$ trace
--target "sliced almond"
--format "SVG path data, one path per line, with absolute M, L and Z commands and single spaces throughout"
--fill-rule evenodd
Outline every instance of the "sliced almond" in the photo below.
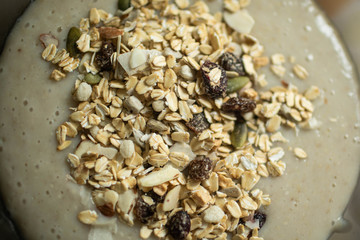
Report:
M 143 50 L 136 48 L 131 52 L 131 55 L 129 64 L 132 69 L 136 68 L 145 64 L 147 60 L 147 56 Z
M 238 12 L 232 13 L 225 11 L 224 14 L 224 19 L 227 24 L 236 31 L 240 33 L 246 34 L 250 33 L 255 23 L 255 21 L 249 14 L 246 10 L 239 10 Z
M 168 164 L 163 168 L 158 171 L 153 172 L 138 180 L 138 184 L 143 187 L 153 187 L 161 184 L 167 182 L 176 178 L 180 175 L 180 171 L 177 169 Z
M 177 207 L 179 201 L 179 197 L 181 186 L 179 185 L 175 187 L 168 192 L 164 200 L 163 209 L 165 211 L 170 211 Z

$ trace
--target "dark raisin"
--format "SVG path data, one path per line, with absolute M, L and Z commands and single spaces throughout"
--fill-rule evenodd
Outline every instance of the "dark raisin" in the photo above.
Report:
M 154 202 L 158 203 L 162 203 L 164 201 L 165 195 L 161 196 L 160 196 L 157 194 L 152 190 L 148 192 L 147 191 L 146 195 L 152 198 Z
M 182 240 L 186 238 L 190 231 L 191 226 L 191 222 L 189 214 L 185 211 L 182 210 L 177 212 L 171 217 L 166 226 L 168 230 L 170 235 L 176 240 Z
M 241 58 L 236 57 L 233 53 L 225 52 L 221 57 L 219 63 L 226 71 L 232 71 L 236 72 L 241 76 L 246 76 L 246 73 Z
M 227 86 L 227 79 L 225 70 L 219 65 L 215 63 L 208 61 L 206 61 L 201 67 L 201 71 L 204 85 L 206 94 L 210 97 L 213 98 L 224 97 L 226 92 Z
M 255 223 L 258 219 L 259 223 L 259 229 L 261 229 L 265 223 L 266 221 L 267 215 L 264 213 L 257 211 L 255 211 L 254 214 L 251 215 L 247 217 L 243 218 L 240 219 L 239 224 L 247 225 L 245 224 L 248 222 Z
M 198 113 L 200 114 L 195 114 L 191 120 L 187 123 L 186 124 L 187 128 L 188 127 L 197 134 L 202 132 L 204 130 L 210 127 L 210 125 L 206 119 L 204 113 Z
M 101 71 L 111 71 L 113 68 L 113 66 L 111 62 L 111 57 L 112 55 L 115 51 L 115 47 L 111 41 L 107 41 L 105 42 L 104 42 L 100 50 L 96 55 L 95 60 L 97 65 L 100 67 Z
M 232 98 L 231 98 L 226 102 L 222 105 L 222 110 L 228 112 L 238 112 L 245 113 L 253 111 L 256 107 L 256 105 L 255 101 L 251 100 L 252 99 L 234 97 Z
M 139 220 L 139 221 L 143 223 L 147 223 L 148 219 L 154 214 L 154 206 L 152 206 L 146 203 L 142 198 L 143 197 L 139 197 L 137 200 L 134 211 L 135 215 Z
M 259 221 L 259 229 L 261 229 L 264 224 L 265 224 L 267 216 L 266 214 L 258 211 L 257 210 L 254 214 L 253 218 L 256 220 L 257 218 Z
M 209 158 L 205 157 L 199 157 L 192 161 L 191 161 L 188 167 L 188 173 L 190 178 L 196 180 L 196 181 L 200 181 L 208 179 L 210 176 L 210 175 L 212 168 L 212 162 Z
M 241 225 L 245 225 L 245 222 L 243 218 L 240 218 L 239 221 L 239 223 L 237 224 Z

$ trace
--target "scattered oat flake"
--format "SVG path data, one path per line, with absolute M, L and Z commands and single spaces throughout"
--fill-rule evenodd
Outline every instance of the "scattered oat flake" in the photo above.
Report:
M 294 152 L 295 156 L 299 158 L 299 159 L 303 159 L 307 158 L 307 153 L 301 148 L 296 147 L 295 149 L 294 147 Z
M 92 210 L 87 210 L 80 212 L 78 215 L 78 217 L 79 221 L 80 221 L 85 224 L 92 224 L 97 220 L 98 216 L 96 212 Z
M 302 66 L 298 64 L 297 64 L 293 66 L 293 71 L 298 78 L 304 80 L 308 78 L 309 74 L 307 70 Z

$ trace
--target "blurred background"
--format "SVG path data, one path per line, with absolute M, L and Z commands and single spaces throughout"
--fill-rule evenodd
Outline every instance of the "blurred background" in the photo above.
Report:
M 326 13 L 337 28 L 345 43 L 358 69 L 360 69 L 360 0 L 315 0 Z M 340 233 L 336 233 L 328 240 L 356 240 L 360 239 L 360 209 L 359 205 L 360 201 L 360 184 L 355 191 L 348 207 L 344 215 L 345 219 L 348 219 L 348 224 L 339 224 L 338 228 Z M 0 53 L 8 33 L 18 18 L 32 0 L 0 0 L 1 5 L 0 12 Z M 22 239 L 14 232 L 16 232 L 15 228 L 7 217 L 8 215 L 0 198 L 0 240 L 17 240 Z M 275 2 L 279 0 L 271 0 Z

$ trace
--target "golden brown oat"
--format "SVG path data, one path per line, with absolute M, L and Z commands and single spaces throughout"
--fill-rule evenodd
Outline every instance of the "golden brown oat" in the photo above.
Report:
M 97 220 L 98 216 L 96 212 L 92 210 L 86 210 L 84 211 L 83 211 L 78 214 L 78 218 L 82 223 L 87 224 L 92 224 Z

